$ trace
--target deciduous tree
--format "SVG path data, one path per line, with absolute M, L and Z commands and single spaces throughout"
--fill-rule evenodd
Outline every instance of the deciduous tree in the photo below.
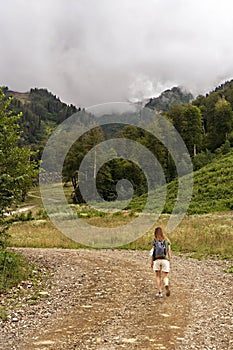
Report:
M 11 102 L 11 98 L 6 98 L 2 88 L 0 90 L 0 247 L 5 249 L 6 241 L 6 232 L 7 226 L 5 217 L 6 212 L 10 211 L 13 205 L 25 198 L 26 194 L 36 177 L 38 172 L 36 163 L 31 161 L 32 152 L 28 148 L 24 147 L 21 148 L 18 146 L 20 137 L 19 125 L 18 123 L 21 116 L 20 114 L 14 115 L 10 108 Z

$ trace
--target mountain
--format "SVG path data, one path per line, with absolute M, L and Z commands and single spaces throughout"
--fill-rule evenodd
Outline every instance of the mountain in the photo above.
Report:
M 13 98 L 11 106 L 15 113 L 18 113 L 22 112 L 22 116 L 19 121 L 23 135 L 21 140 L 23 144 L 38 145 L 46 141 L 52 130 L 59 124 L 79 110 L 73 105 L 67 105 L 66 103 L 59 101 L 61 100 L 46 89 L 37 89 L 39 88 L 32 89 L 28 92 L 22 93 L 9 90 L 6 87 L 5 92 L 7 96 Z
M 165 112 L 169 110 L 172 105 L 177 105 L 189 103 L 194 99 L 193 95 L 189 92 L 185 91 L 179 87 L 174 87 L 171 89 L 169 89 L 163 92 L 162 92 L 160 96 L 155 98 L 151 98 L 148 103 L 144 106 L 152 109 L 156 109 L 158 111 L 163 111 Z

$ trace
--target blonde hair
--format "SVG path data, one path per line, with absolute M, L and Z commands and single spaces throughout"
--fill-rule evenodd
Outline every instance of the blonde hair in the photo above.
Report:
M 163 231 L 161 227 L 157 227 L 157 229 L 156 227 L 154 233 L 155 239 L 162 241 L 160 240 L 166 240 L 167 238 Z

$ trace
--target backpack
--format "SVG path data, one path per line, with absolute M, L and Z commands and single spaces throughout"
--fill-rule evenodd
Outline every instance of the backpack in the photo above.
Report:
M 165 240 L 161 240 L 163 241 L 156 240 L 154 243 L 153 258 L 153 260 L 159 259 L 163 259 L 165 258 L 167 253 L 166 251 L 166 247 Z

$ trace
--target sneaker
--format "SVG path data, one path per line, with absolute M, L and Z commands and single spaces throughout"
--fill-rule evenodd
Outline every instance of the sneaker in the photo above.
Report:
M 162 298 L 163 297 L 162 292 L 158 292 L 156 295 L 156 297 Z
M 165 285 L 166 292 L 166 296 L 169 297 L 170 295 L 170 290 L 168 284 L 166 287 Z

